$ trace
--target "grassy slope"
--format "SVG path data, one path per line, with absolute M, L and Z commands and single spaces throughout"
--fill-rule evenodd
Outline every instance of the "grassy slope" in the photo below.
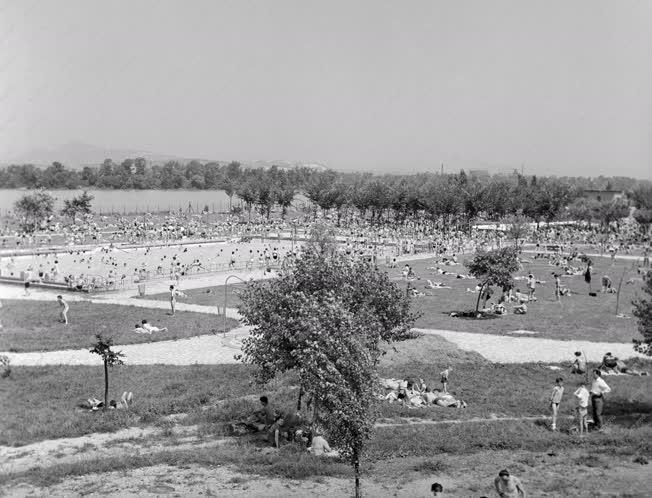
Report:
M 411 283 L 419 290 L 427 291 L 424 287 L 427 279 L 439 281 L 453 288 L 429 291 L 432 295 L 414 299 L 414 308 L 424 314 L 416 323 L 416 327 L 494 334 L 503 334 L 516 330 L 536 331 L 540 337 L 564 340 L 568 339 L 615 342 L 628 342 L 639 336 L 634 319 L 615 318 L 616 295 L 598 293 L 598 297 L 590 297 L 582 276 L 562 277 L 563 284 L 572 290 L 572 296 L 562 300 L 561 304 L 554 300 L 554 280 L 551 274 L 556 268 L 550 266 L 544 261 L 524 265 L 524 270 L 516 275 L 525 276 L 531 270 L 539 280 L 548 282 L 539 286 L 537 291 L 538 301 L 529 305 L 528 315 L 517 315 L 511 314 L 493 319 L 475 320 L 449 317 L 451 311 L 474 309 L 477 294 L 465 292 L 467 288 L 473 288 L 476 281 L 435 274 L 426 268 L 436 266 L 432 260 L 414 260 L 410 264 L 421 279 Z M 609 274 L 616 286 L 623 271 L 627 268 L 629 276 L 636 276 L 630 262 L 617 261 L 612 268 L 609 258 L 595 258 L 593 288 L 598 291 L 602 274 Z M 188 290 L 187 297 L 183 302 L 213 306 L 219 302 L 222 307 L 224 300 L 224 286 Z M 622 286 L 619 312 L 631 315 L 631 303 L 641 286 L 640 282 Z M 227 307 L 236 307 L 239 301 L 237 291 L 242 285 L 228 285 Z M 400 286 L 406 284 L 400 280 L 401 268 L 390 270 L 390 274 Z M 463 265 L 441 267 L 453 272 L 468 273 Z M 167 300 L 168 294 L 147 295 L 146 299 Z M 525 281 L 517 281 L 517 287 L 525 292 Z
M 164 340 L 170 340 L 212 333 L 216 330 L 222 330 L 222 317 L 217 316 L 183 311 L 177 312 L 175 317 L 168 316 L 165 310 L 149 309 L 127 306 L 74 302 L 70 303 L 69 325 L 58 323 L 58 306 L 56 302 L 9 300 L 3 300 L 2 317 L 3 327 L 0 331 L 0 351 L 46 351 L 64 349 L 91 347 L 97 333 L 112 337 L 116 344 L 133 344 Z M 168 331 L 150 335 L 133 333 L 134 325 L 144 318 L 157 327 L 168 327 Z M 228 328 L 234 328 L 239 324 L 236 320 L 228 319 Z
M 44 439 L 79 436 L 87 433 L 112 431 L 131 426 L 154 423 L 162 416 L 173 413 L 190 412 L 215 401 L 260 392 L 258 388 L 250 385 L 249 368 L 243 365 L 202 366 L 135 366 L 123 365 L 110 369 L 110 398 L 119 399 L 123 391 L 133 391 L 134 402 L 130 411 L 90 412 L 76 409 L 77 403 L 89 397 L 102 398 L 104 381 L 102 367 L 79 366 L 14 367 L 10 378 L 0 380 L 0 398 L 10 402 L 0 404 L 0 444 L 10 445 L 27 443 Z M 269 388 L 284 385 L 282 380 Z
M 243 365 L 189 366 L 133 366 L 125 365 L 111 369 L 111 398 L 118 398 L 123 390 L 134 391 L 135 401 L 130 412 L 119 411 L 89 413 L 75 410 L 77 402 L 90 396 L 101 397 L 103 384 L 103 373 L 100 367 L 15 367 L 9 379 L 0 380 L 0 398 L 12 401 L 0 407 L 0 444 L 22 444 L 49 438 L 77 436 L 96 431 L 111 431 L 140 424 L 151 424 L 166 414 L 186 412 L 191 414 L 183 423 L 206 425 L 220 432 L 222 423 L 244 416 L 257 406 L 255 395 L 267 393 L 277 408 L 289 411 L 296 401 L 296 392 L 289 389 L 293 378 L 286 377 L 263 389 L 251 384 L 251 368 Z M 383 419 L 406 417 L 441 420 L 476 417 L 487 417 L 493 414 L 516 416 L 535 416 L 547 412 L 546 401 L 554 379 L 559 373 L 540 365 L 494 365 L 470 353 L 456 351 L 453 345 L 438 337 L 429 337 L 398 345 L 399 353 L 392 353 L 384 359 L 381 368 L 381 375 L 401 377 L 412 375 L 423 377 L 427 382 L 436 383 L 439 371 L 447 362 L 453 365 L 450 388 L 470 404 L 464 411 L 437 407 L 410 410 L 395 404 L 381 403 L 379 416 Z M 626 425 L 636 416 L 627 414 L 649 412 L 652 408 L 651 377 L 611 377 L 606 380 L 614 391 L 607 401 L 605 414 Z M 569 392 L 562 405 L 562 413 L 566 414 L 573 408 Z M 248 399 L 232 399 L 246 395 L 254 395 Z M 218 406 L 213 406 L 217 400 L 226 400 Z M 575 386 L 569 380 L 568 391 Z M 432 359 L 432 363 L 423 363 L 424 359 Z

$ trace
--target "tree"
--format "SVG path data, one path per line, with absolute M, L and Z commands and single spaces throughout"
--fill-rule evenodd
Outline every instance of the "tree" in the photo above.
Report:
M 632 304 L 634 305 L 633 314 L 638 320 L 638 329 L 644 339 L 640 340 L 634 339 L 634 349 L 637 351 L 652 357 L 652 273 L 648 272 L 644 279 L 644 286 L 643 288 L 644 296 L 639 296 Z
M 375 418 L 373 393 L 376 387 L 378 361 L 383 353 L 381 344 L 414 338 L 411 328 L 417 316 L 410 310 L 411 297 L 390 280 L 387 273 L 375 269 L 369 262 L 352 260 L 344 254 L 317 248 L 328 247 L 328 234 L 325 243 L 309 244 L 297 259 L 284 263 L 279 279 L 250 282 L 242 292 L 239 310 L 244 322 L 254 328 L 244 341 L 240 360 L 257 366 L 256 377 L 260 382 L 266 382 L 283 372 L 293 370 L 299 375 L 300 395 L 309 395 L 318 407 L 317 413 L 329 436 L 354 468 L 356 476 L 356 496 L 359 496 L 360 463 L 366 441 L 370 438 Z
M 218 183 L 218 187 L 226 193 L 229 198 L 229 213 L 232 208 L 232 201 L 233 197 L 241 187 L 243 174 L 240 163 L 236 162 L 230 162 L 224 169 L 221 177 Z
M 652 209 L 645 208 L 641 208 L 636 210 L 633 215 L 634 218 L 641 227 L 641 231 L 643 232 L 643 236 L 647 234 L 652 223 Z
M 633 190 L 630 196 L 635 206 L 640 209 L 652 209 L 652 185 L 640 185 L 635 189 Z
M 530 229 L 529 223 L 527 218 L 521 215 L 515 215 L 506 219 L 506 222 L 509 226 L 507 230 L 507 235 L 515 241 L 515 245 L 518 250 L 519 240 L 523 240 L 527 235 Z
M 102 358 L 104 366 L 105 383 L 104 400 L 104 405 L 103 409 L 106 410 L 108 406 L 109 377 L 108 368 L 117 365 L 121 365 L 124 363 L 121 358 L 125 356 L 120 352 L 116 352 L 111 349 L 113 345 L 113 340 L 110 338 L 103 338 L 101 334 L 96 335 L 97 341 L 93 348 L 90 352 L 98 355 Z
M 490 285 L 495 285 L 504 287 L 512 284 L 512 274 L 518 270 L 517 251 L 515 247 L 506 247 L 489 251 L 478 250 L 472 261 L 465 263 L 471 274 L 480 280 L 480 290 L 478 294 L 475 311 L 478 312 L 479 308 L 480 299 L 483 294 L 486 287 Z
M 85 215 L 91 213 L 91 203 L 94 198 L 94 196 L 87 193 L 87 191 L 83 191 L 83 193 L 79 196 L 64 200 L 64 207 L 61 212 L 62 215 L 71 217 L 73 224 L 77 214 Z
M 27 232 L 33 232 L 42 225 L 47 223 L 50 216 L 52 215 L 54 206 L 54 198 L 44 190 L 39 190 L 33 193 L 24 195 L 22 198 L 15 202 L 14 207 L 15 214 L 19 218 L 22 229 Z
M 611 202 L 604 202 L 600 204 L 597 209 L 597 214 L 603 226 L 603 230 L 608 230 L 611 224 L 614 222 L 618 225 L 619 221 L 629 215 L 629 208 L 626 203 L 620 200 L 615 200 Z

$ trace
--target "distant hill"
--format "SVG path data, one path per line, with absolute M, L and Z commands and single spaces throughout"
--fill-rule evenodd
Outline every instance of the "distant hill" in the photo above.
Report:
M 13 164 L 33 164 L 39 166 L 49 166 L 53 162 L 57 161 L 72 169 L 80 169 L 85 166 L 96 166 L 101 164 L 105 159 L 109 158 L 118 163 L 126 159 L 132 159 L 143 156 L 150 164 L 162 164 L 169 161 L 177 161 L 181 163 L 186 163 L 192 160 L 197 160 L 203 163 L 210 162 L 216 162 L 222 165 L 231 161 L 200 158 L 193 158 L 155 153 L 150 151 L 131 149 L 117 149 L 100 147 L 78 142 L 71 142 L 55 148 L 37 148 L 13 158 L 5 159 L 0 159 L 0 164 L 4 165 Z M 320 171 L 327 170 L 326 166 L 317 163 L 283 160 L 269 161 L 263 160 L 255 161 L 240 161 L 243 167 L 257 168 L 261 167 L 268 170 L 273 164 L 283 169 L 291 169 L 295 167 L 306 166 Z
M 169 155 L 164 155 L 142 150 L 105 148 L 78 142 L 71 142 L 55 148 L 36 148 L 17 157 L 3 160 L 3 164 L 32 164 L 40 166 L 47 166 L 56 161 L 60 162 L 67 167 L 74 169 L 100 164 L 108 157 L 117 163 L 129 158 L 143 157 L 152 163 L 158 163 L 173 160 L 184 162 L 192 160 L 191 158 L 185 158 Z M 201 161 L 207 160 L 197 159 Z

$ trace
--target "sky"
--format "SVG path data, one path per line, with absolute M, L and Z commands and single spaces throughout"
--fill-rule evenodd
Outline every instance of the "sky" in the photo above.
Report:
M 524 167 L 525 173 L 594 176 L 602 174 L 652 178 L 652 0 L 452 1 L 312 0 L 222 1 L 111 0 L 0 0 L 0 161 L 36 148 L 57 146 L 74 140 L 104 147 L 146 150 L 158 153 L 223 160 L 295 160 L 321 163 L 336 169 L 410 173 L 418 171 L 467 168 L 498 171 Z

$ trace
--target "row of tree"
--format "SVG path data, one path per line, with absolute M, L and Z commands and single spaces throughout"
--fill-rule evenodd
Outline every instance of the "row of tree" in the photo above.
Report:
M 183 163 L 176 161 L 169 161 L 164 164 L 153 164 L 142 157 L 125 159 L 120 163 L 107 158 L 101 165 L 84 167 L 80 170 L 76 169 L 68 169 L 60 162 L 53 162 L 47 169 L 30 164 L 16 164 L 0 168 L 0 188 L 37 188 L 62 189 L 92 188 L 113 189 L 223 189 L 225 181 L 234 180 L 233 173 L 242 173 L 243 169 L 238 162 L 202 162 L 195 160 Z M 620 190 L 633 192 L 643 183 L 652 188 L 649 183 L 627 177 L 606 177 L 601 176 L 593 178 L 579 177 L 560 177 L 562 183 L 578 190 L 589 189 Z M 307 167 L 296 167 L 291 172 L 295 186 L 301 186 L 314 170 Z M 356 175 L 342 173 L 336 176 L 342 178 L 349 178 Z
M 598 223 L 604 227 L 628 215 L 630 203 L 638 208 L 637 217 L 644 225 L 649 225 L 652 215 L 652 186 L 643 182 L 629 191 L 629 201 L 599 202 L 582 198 L 583 191 L 577 182 L 560 178 L 513 175 L 476 178 L 462 171 L 458 174 L 371 175 L 314 170 L 306 167 L 284 169 L 273 166 L 269 168 L 243 168 L 237 161 L 227 164 L 191 162 L 184 165 L 173 162 L 150 168 L 143 158 L 117 165 L 108 159 L 98 168 L 85 167 L 81 172 L 68 170 L 58 162 L 43 171 L 30 166 L 11 166 L 0 171 L 0 185 L 13 187 L 28 184 L 32 186 L 89 186 L 113 188 L 147 188 L 152 185 L 170 189 L 187 187 L 220 189 L 229 196 L 231 206 L 234 197 L 240 198 L 250 218 L 254 208 L 267 217 L 277 208 L 283 218 L 299 193 L 309 200 L 316 216 L 319 209 L 333 214 L 339 224 L 343 219 L 364 218 L 376 222 L 392 221 L 403 222 L 408 219 L 423 218 L 439 222 L 442 228 L 461 224 L 467 226 L 478 219 L 498 220 L 517 215 L 536 222 L 569 219 Z M 7 177 L 21 180 L 7 182 Z

